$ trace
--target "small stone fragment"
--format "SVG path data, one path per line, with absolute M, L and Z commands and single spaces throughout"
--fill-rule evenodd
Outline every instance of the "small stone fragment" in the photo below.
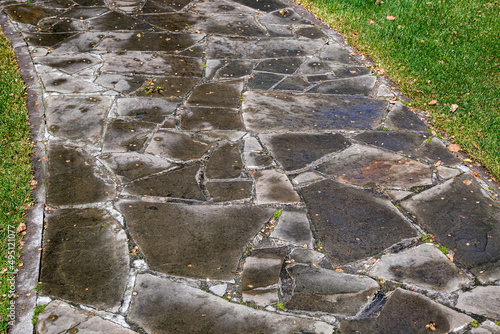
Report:
M 275 170 L 261 170 L 263 171 L 258 171 L 254 174 L 256 185 L 256 191 L 257 201 L 259 204 L 282 203 L 291 203 L 300 202 L 300 199 L 286 175 Z

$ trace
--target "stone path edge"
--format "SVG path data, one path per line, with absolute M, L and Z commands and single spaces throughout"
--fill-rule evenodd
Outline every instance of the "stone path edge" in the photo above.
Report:
M 9 328 L 9 334 L 31 333 L 33 329 L 32 319 L 38 295 L 34 292 L 38 282 L 40 269 L 45 197 L 45 184 L 46 166 L 45 162 L 47 158 L 46 149 L 43 141 L 45 123 L 43 115 L 41 93 L 38 76 L 26 43 L 4 12 L 0 10 L 0 25 L 4 34 L 8 38 L 16 56 L 21 76 L 27 88 L 27 105 L 33 151 L 31 161 L 34 179 L 37 183 L 32 191 L 33 205 L 26 211 L 26 233 L 23 237 L 23 246 L 20 260 L 23 264 L 16 275 L 15 320 L 15 325 Z

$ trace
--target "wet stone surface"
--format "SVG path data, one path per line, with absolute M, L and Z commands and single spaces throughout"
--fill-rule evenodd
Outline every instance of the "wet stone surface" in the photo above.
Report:
M 125 233 L 117 221 L 110 217 L 105 211 L 97 209 L 68 209 L 66 210 L 56 210 L 47 212 L 47 223 L 48 229 L 44 236 L 44 261 L 42 266 L 41 273 L 42 290 L 45 294 L 104 309 L 115 309 L 120 305 L 126 282 L 129 262 Z
M 464 334 L 491 330 L 498 306 L 493 296 L 500 281 L 499 205 L 489 197 L 497 197 L 480 183 L 427 125 L 419 112 L 404 105 L 397 86 L 374 74 L 342 39 L 294 3 L 271 0 L 50 0 L 27 2 L 5 0 L 0 5 L 28 45 L 14 40 L 15 49 L 29 51 L 39 83 L 38 111 L 45 122 L 43 142 L 47 149 L 46 176 L 32 186 L 46 185 L 44 244 L 42 262 L 30 268 L 41 267 L 41 288 L 36 297 L 39 305 L 52 301 L 39 319 L 38 333 L 84 332 L 139 333 L 342 333 L 424 333 L 432 330 L 429 324 L 434 321 L 438 332 L 446 332 L 472 321 L 465 314 L 484 318 L 482 325 L 463 329 Z M 425 233 L 440 247 L 418 244 Z M 31 287 L 22 297 L 35 298 Z

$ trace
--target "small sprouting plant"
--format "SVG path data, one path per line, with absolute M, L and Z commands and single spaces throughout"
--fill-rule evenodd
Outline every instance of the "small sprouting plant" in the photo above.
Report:
M 276 210 L 273 214 L 273 218 L 276 220 L 278 220 L 282 212 L 282 209 L 280 209 Z
M 448 255 L 448 253 L 447 249 L 443 246 L 437 246 L 437 247 L 442 253 L 446 255 L 447 253 Z
M 32 318 L 32 324 L 35 325 L 36 325 L 38 321 L 38 317 L 43 311 L 47 305 L 37 305 L 34 310 L 34 314 Z
M 428 234 L 424 235 L 422 238 L 422 242 L 427 243 L 432 243 L 433 241 L 433 239 L 432 235 Z
M 283 310 L 284 310 L 285 307 L 283 303 L 277 302 L 279 303 L 277 303 L 274 305 L 276 309 Z
M 253 248 L 252 244 L 251 246 L 250 244 L 246 249 L 244 253 L 244 256 L 246 256 L 250 253 Z
M 161 90 L 162 92 L 164 89 L 163 87 L 157 86 L 148 86 L 144 88 L 145 92 L 145 94 L 149 95 L 150 94 L 157 93 L 161 94 Z
M 476 320 L 472 321 L 471 320 L 470 324 L 473 328 L 477 328 L 479 324 L 480 323 Z

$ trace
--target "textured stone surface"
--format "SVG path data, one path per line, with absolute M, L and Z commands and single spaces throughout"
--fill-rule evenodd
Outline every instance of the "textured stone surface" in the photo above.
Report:
M 362 259 L 366 257 L 375 255 L 384 249 L 404 239 L 417 236 L 416 231 L 412 229 L 405 219 L 389 201 L 374 196 L 362 190 L 335 182 L 326 180 L 311 185 L 301 190 L 303 196 L 307 205 L 309 214 L 316 229 L 316 233 L 333 265 L 339 265 Z
M 468 323 L 474 319 L 434 302 L 429 299 L 418 294 L 400 289 L 397 289 L 389 298 L 378 317 L 373 319 L 366 319 L 347 321 L 341 322 L 341 333 L 356 333 L 356 331 L 363 333 L 427 333 L 430 331 L 426 326 L 433 322 L 435 329 L 432 333 L 447 333 Z
M 275 93 L 265 92 L 250 92 L 244 93 L 243 110 L 243 117 L 246 128 L 258 132 L 282 130 L 289 131 L 339 129 L 371 129 L 377 127 L 384 116 L 386 105 L 386 101 L 372 100 L 367 98 L 353 97 L 320 96 L 316 95 Z
M 265 248 L 252 250 L 249 256 L 245 258 L 242 276 L 242 296 L 244 301 L 255 303 L 262 306 L 270 305 L 279 301 L 278 294 L 278 286 L 281 270 L 287 250 L 285 247 L 280 248 Z
M 256 191 L 257 201 L 259 204 L 280 203 L 289 203 L 300 202 L 300 199 L 298 195 L 294 190 L 292 185 L 286 175 L 275 170 L 264 170 L 255 172 L 254 176 L 256 184 Z
M 85 152 L 82 149 L 71 146 L 66 146 L 60 143 L 52 142 L 49 146 L 48 180 L 47 191 L 47 202 L 52 205 L 72 205 L 111 200 L 115 194 L 115 189 L 113 181 L 100 169 L 95 165 L 92 158 Z
M 406 158 L 403 156 L 383 151 L 383 150 L 358 145 L 354 145 L 320 165 L 317 169 L 321 172 L 335 177 L 340 181 L 356 185 L 368 187 L 379 187 L 402 188 L 408 189 L 412 187 L 432 184 L 431 172 L 429 167 L 419 162 Z
M 216 149 L 212 154 L 207 164 L 206 170 L 205 172 L 207 177 L 211 179 L 228 179 L 235 178 L 239 177 L 242 171 L 242 161 L 238 144 L 226 144 Z
M 252 195 L 253 182 L 249 181 L 230 181 L 228 182 L 208 182 L 206 185 L 208 191 L 210 195 L 210 199 L 216 202 L 220 202 L 238 200 L 249 199 Z
M 164 100 L 165 99 L 137 98 L 122 98 L 117 100 L 117 113 L 122 117 L 129 117 L 132 119 L 140 120 L 148 122 L 162 123 L 166 117 L 172 114 L 177 109 L 177 103 Z
M 194 139 L 187 135 L 186 134 L 168 131 L 157 131 L 146 151 L 147 152 L 168 158 L 181 161 L 187 161 L 199 159 L 208 151 L 213 144 L 206 142 L 206 141 Z
M 500 208 L 498 204 L 490 199 L 471 174 L 464 174 L 416 195 L 406 201 L 402 202 L 402 206 L 412 213 L 423 227 L 435 236 L 436 240 L 447 248 L 455 252 L 454 258 L 457 263 L 475 272 L 481 271 L 473 268 L 486 264 L 490 264 L 497 269 L 500 255 L 500 245 L 498 241 L 500 237 Z
M 127 236 L 119 224 L 104 211 L 99 209 L 66 209 L 46 212 L 48 228 L 44 234 L 44 259 L 41 271 L 42 290 L 45 294 L 58 297 L 62 299 L 106 309 L 116 310 L 120 305 L 127 278 L 129 260 L 126 241 Z
M 197 86 L 188 100 L 188 103 L 195 106 L 209 106 L 215 107 L 224 106 L 230 108 L 237 108 L 240 104 L 241 92 L 243 88 L 243 81 L 224 81 L 226 82 L 209 83 Z
M 304 168 L 316 160 L 327 154 L 339 151 L 345 148 L 350 144 L 348 140 L 339 134 L 328 134 L 290 133 L 275 135 L 264 135 L 260 136 L 261 140 L 286 170 L 292 170 Z
M 38 317 L 38 321 L 36 327 L 37 333 L 44 334 L 56 334 L 65 332 L 84 333 L 93 333 L 104 332 L 112 334 L 132 334 L 136 332 L 120 326 L 110 321 L 105 320 L 92 314 L 92 312 L 80 310 L 73 307 L 66 303 L 57 300 L 49 303 Z
M 390 130 L 405 130 L 422 131 L 427 129 L 427 126 L 420 120 L 418 116 L 411 111 L 401 102 L 397 101 L 388 116 L 384 125 L 384 127 Z
M 177 204 L 148 203 L 121 201 L 118 206 L 124 214 L 128 226 L 132 235 L 145 254 L 150 267 L 154 270 L 169 274 L 191 277 L 229 280 L 233 278 L 231 271 L 235 271 L 249 241 L 271 217 L 273 210 L 241 205 L 227 206 L 212 206 Z
M 314 242 L 306 211 L 298 209 L 298 210 L 285 209 L 281 214 L 277 225 L 271 234 L 271 237 L 277 238 L 295 245 L 306 248 L 312 248 Z
M 181 112 L 181 128 L 184 130 L 242 130 L 243 126 L 237 109 L 223 108 L 188 107 Z
M 268 155 L 265 154 L 261 145 L 258 140 L 254 137 L 250 137 L 245 139 L 244 145 L 244 149 L 243 154 L 246 167 L 252 169 L 264 168 L 273 165 L 272 158 Z
M 286 270 L 293 280 L 293 290 L 291 298 L 286 302 L 286 307 L 290 309 L 312 311 L 319 311 L 350 316 L 354 316 L 379 288 L 377 282 L 371 278 L 337 272 L 335 271 L 301 265 L 296 265 Z
M 205 292 L 165 279 L 146 274 L 139 275 L 136 284 L 137 296 L 133 297 L 130 318 L 133 322 L 139 324 L 151 332 L 160 333 L 182 332 L 187 333 L 254 333 L 285 334 L 302 331 L 320 334 L 329 334 L 333 331 L 333 327 L 325 323 L 291 316 L 285 316 L 251 309 L 244 306 L 231 303 Z
M 500 319 L 500 286 L 479 286 L 472 290 L 463 293 L 459 297 L 456 307 L 470 313 L 476 314 L 488 317 L 492 319 Z
M 439 250 L 433 244 L 424 244 L 416 248 L 403 252 L 397 254 L 385 255 L 379 260 L 369 272 L 370 275 L 381 278 L 385 280 L 394 280 L 418 286 L 423 288 L 446 292 L 451 292 L 457 290 L 462 286 L 470 282 L 466 276 Z

